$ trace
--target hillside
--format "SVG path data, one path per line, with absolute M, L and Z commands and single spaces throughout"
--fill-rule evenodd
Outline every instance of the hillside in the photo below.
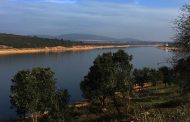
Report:
M 143 41 L 131 38 L 121 39 L 117 39 L 109 37 L 103 36 L 80 34 L 69 34 L 61 36 L 54 36 L 56 37 L 48 36 L 27 36 L 8 34 L 0 33 L 0 48 L 6 47 L 21 48 L 35 48 L 48 47 L 63 46 L 68 47 L 80 45 L 124 45 L 143 45 L 156 44 L 160 44 L 160 42 L 153 42 Z
M 80 41 L 95 40 L 93 41 L 97 40 L 102 41 L 117 42 L 125 42 L 138 41 L 142 41 L 142 40 L 131 38 L 124 38 L 120 39 L 111 37 L 98 35 L 90 34 L 81 34 L 73 33 L 71 34 L 66 34 L 54 36 L 44 35 L 37 35 L 37 37 L 47 38 L 54 39 L 52 38 L 57 39 L 63 39 L 76 41 Z
M 110 41 L 114 41 L 115 39 L 115 38 L 104 36 L 89 34 L 66 34 L 62 35 L 56 36 L 58 39 L 63 39 L 76 40 L 80 41 L 87 40 L 95 40 Z
M 4 34 L 0 33 L 0 45 L 5 45 L 10 47 L 19 48 L 35 48 L 46 47 L 63 46 L 67 47 L 77 45 L 81 45 L 84 43 L 79 42 L 75 42 L 71 41 L 73 42 L 67 40 L 63 40 L 43 38 L 37 37 L 25 36 L 9 34 Z
M 44 35 L 38 35 L 36 36 L 45 38 L 54 39 L 62 39 L 76 41 L 80 41 L 90 44 L 94 43 L 99 44 L 103 44 L 101 43 L 108 44 L 123 44 L 140 45 L 144 45 L 155 44 L 159 44 L 163 42 L 144 41 L 139 39 L 131 38 L 116 38 L 105 36 L 90 34 L 80 34 L 74 33 L 72 34 L 66 34 L 54 36 Z

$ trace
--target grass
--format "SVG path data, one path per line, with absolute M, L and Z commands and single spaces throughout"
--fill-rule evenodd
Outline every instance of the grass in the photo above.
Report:
M 161 86 L 156 86 L 145 89 L 146 91 L 146 93 L 141 92 L 137 93 L 137 97 L 135 98 L 133 98 L 133 102 L 135 102 L 140 105 L 149 106 L 153 106 L 157 104 L 160 104 L 165 103 L 171 100 L 172 98 L 177 97 L 179 96 L 178 89 L 179 91 L 179 87 L 175 85 L 169 86 L 159 85 Z
M 139 92 L 135 93 L 135 94 L 132 98 L 131 102 L 132 102 L 131 108 L 132 108 L 131 112 L 127 115 L 124 111 L 124 107 L 119 109 L 123 110 L 123 118 L 119 119 L 118 118 L 116 112 L 114 108 L 110 108 L 110 111 L 103 113 L 98 113 L 94 114 L 89 112 L 87 108 L 83 108 L 83 112 L 79 112 L 82 114 L 78 114 L 76 119 L 74 121 L 85 122 L 89 121 L 87 122 L 106 121 L 115 121 L 113 122 L 122 121 L 130 121 L 134 119 L 134 121 L 158 122 L 170 122 L 182 120 L 185 121 L 190 120 L 190 117 L 188 116 L 190 105 L 186 103 L 182 102 L 184 101 L 184 97 L 181 96 L 179 87 L 175 85 L 168 86 L 162 85 L 158 85 L 160 86 L 155 86 L 147 88 Z M 82 110 L 77 110 L 76 113 Z
M 188 101 L 186 96 L 181 96 L 180 89 L 178 86 L 174 85 L 169 86 L 165 87 L 164 85 L 160 85 L 162 86 L 151 87 L 145 90 L 148 90 L 150 94 L 143 96 L 142 94 L 138 99 L 134 99 L 134 103 L 135 101 L 137 106 L 138 105 L 142 106 L 146 108 L 143 113 L 149 113 L 145 118 L 145 115 L 138 114 L 137 118 L 139 118 L 139 121 L 154 122 L 167 122 L 182 121 L 187 122 L 185 121 L 190 121 L 189 113 L 190 111 L 190 105 Z M 143 93 L 138 93 L 141 94 Z

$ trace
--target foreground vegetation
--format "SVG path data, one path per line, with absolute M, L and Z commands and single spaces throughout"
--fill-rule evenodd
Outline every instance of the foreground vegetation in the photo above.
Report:
M 75 116 L 75 121 L 82 121 L 80 122 L 86 121 L 84 122 L 91 121 L 130 121 L 136 121 L 143 122 L 141 121 L 158 122 L 156 121 L 163 122 L 184 121 L 190 120 L 189 119 L 188 115 L 189 109 L 189 104 L 187 100 L 185 103 L 185 98 L 180 96 L 180 89 L 177 85 L 173 85 L 169 87 L 165 87 L 165 85 L 160 85 L 153 87 L 145 88 L 141 91 L 135 92 L 131 99 L 130 111 L 125 111 L 125 108 L 122 101 L 120 103 L 120 107 L 122 114 L 122 116 L 118 117 L 117 112 L 112 105 L 108 106 L 106 106 L 110 109 L 101 113 L 93 113 L 93 111 L 87 107 L 85 108 L 86 107 L 79 109 L 74 109 L 74 111 L 77 116 Z

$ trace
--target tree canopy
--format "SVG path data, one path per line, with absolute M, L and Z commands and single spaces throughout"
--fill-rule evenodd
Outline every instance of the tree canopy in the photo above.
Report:
M 176 49 L 177 53 L 175 52 L 177 55 L 174 57 L 176 58 L 173 69 L 175 74 L 175 77 L 180 85 L 183 86 L 184 90 L 185 91 L 189 91 L 190 87 L 189 78 L 189 72 L 190 54 L 190 5 L 188 4 L 187 4 L 183 6 L 181 10 L 182 12 L 181 16 L 176 20 L 175 25 L 176 26 L 175 45 L 178 49 L 177 50 Z
M 146 68 L 140 69 L 134 69 L 133 74 L 134 82 L 140 86 L 143 87 L 145 83 L 152 83 L 153 85 L 157 85 L 158 82 L 163 80 L 163 76 L 162 72 L 158 71 L 158 70 L 145 67 Z
M 12 80 L 12 82 L 10 100 L 13 108 L 16 108 L 17 113 L 22 117 L 26 117 L 26 114 L 31 114 L 37 118 L 39 114 L 42 114 L 47 111 L 49 112 L 56 109 L 55 105 L 61 107 L 55 111 L 64 111 L 60 108 L 63 106 L 67 103 L 69 97 L 67 91 L 58 90 L 57 92 L 55 85 L 56 82 L 54 76 L 54 72 L 49 68 L 34 68 L 30 71 L 31 70 L 24 70 L 20 71 L 16 74 Z
M 108 52 L 98 56 L 95 60 L 92 67 L 91 67 L 89 72 L 84 78 L 80 85 L 84 97 L 92 101 L 99 101 L 101 105 L 102 109 L 104 107 L 105 103 L 105 99 L 109 97 L 116 103 L 115 97 L 115 93 L 118 92 L 126 92 L 132 88 L 128 87 L 130 86 L 130 80 L 129 80 L 131 76 L 132 64 L 129 62 L 132 60 L 132 56 L 129 55 L 122 50 L 120 50 L 115 53 Z
M 181 58 L 185 57 L 190 56 L 190 29 L 190 5 L 184 5 L 182 8 L 182 13 L 180 17 L 175 21 L 175 26 L 176 34 L 174 39 L 175 41 L 175 46 L 179 49 L 177 50 L 180 54 L 181 55 L 176 55 Z
M 188 59 L 183 59 L 177 60 L 179 61 L 175 64 L 173 69 L 174 69 L 175 74 L 175 78 L 183 89 L 184 93 L 189 93 L 190 91 L 190 57 L 186 58 Z

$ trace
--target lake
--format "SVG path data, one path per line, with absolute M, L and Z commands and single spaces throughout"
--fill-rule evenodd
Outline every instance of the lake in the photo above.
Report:
M 11 80 L 16 73 L 20 70 L 26 69 L 30 69 L 34 67 L 50 67 L 55 73 L 55 77 L 57 81 L 57 87 L 62 88 L 67 88 L 71 96 L 71 102 L 75 102 L 82 99 L 81 94 L 80 87 L 79 85 L 84 76 L 88 73 L 89 69 L 97 55 L 101 54 L 104 52 L 115 52 L 119 49 L 114 49 L 99 49 L 87 51 L 75 52 L 52 53 L 45 53 L 27 54 L 5 55 L 0 55 L 0 118 L 5 117 L 14 117 L 16 113 L 10 109 L 10 104 L 9 99 Z M 156 68 L 164 65 L 168 65 L 167 60 L 172 57 L 172 53 L 161 50 L 154 47 L 130 47 L 128 48 L 124 48 L 125 51 L 131 55 L 133 55 L 133 59 L 132 63 L 135 68 L 149 67 Z

